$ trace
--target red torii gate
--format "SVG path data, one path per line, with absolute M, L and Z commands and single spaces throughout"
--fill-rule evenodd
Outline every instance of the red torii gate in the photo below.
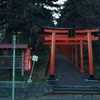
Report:
M 73 45 L 71 47 L 72 49 L 72 64 L 73 62 L 73 46 L 74 44 L 75 46 L 75 66 L 78 67 L 77 62 L 77 45 L 80 45 L 81 62 L 81 71 L 79 72 L 84 72 L 83 63 L 83 45 L 88 45 L 88 51 L 89 65 L 89 69 L 90 79 L 94 79 L 93 61 L 92 46 L 92 40 L 99 40 L 99 38 L 97 37 L 93 37 L 95 36 L 90 33 L 95 32 L 99 32 L 99 27 L 91 28 L 85 28 L 81 29 L 81 28 L 79 29 L 75 28 L 77 29 L 73 28 L 59 28 L 47 27 L 43 27 L 44 32 L 46 32 L 46 34 L 44 35 L 42 34 L 41 36 L 45 39 L 43 40 L 48 41 L 43 43 L 46 45 L 51 45 L 51 53 L 50 68 L 50 76 L 49 80 L 55 80 L 54 78 L 54 74 L 55 58 L 55 45 L 60 45 L 60 46 L 57 47 L 61 50 L 61 45 L 68 45 L 69 45 L 69 47 L 67 46 L 67 49 L 63 49 L 62 49 L 64 54 L 65 52 L 66 54 L 65 50 L 69 51 L 70 53 L 70 45 Z M 70 60 L 70 54 L 69 52 L 69 57 L 68 57 L 68 53 L 67 53 L 67 57 L 69 58 Z M 77 35 L 75 34 L 77 33 L 81 33 L 81 34 Z M 82 35 L 82 33 L 87 33 L 85 34 L 87 35 Z M 47 33 L 53 33 L 49 35 Z M 62 47 L 64 48 L 64 46 Z

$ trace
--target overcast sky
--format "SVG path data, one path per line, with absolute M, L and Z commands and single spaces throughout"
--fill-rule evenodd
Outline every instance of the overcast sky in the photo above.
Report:
M 60 1 L 54 3 L 59 4 L 64 4 L 65 1 L 68 1 L 66 0 L 58 0 Z M 59 18 L 59 14 L 54 13 L 53 16 L 57 18 Z M 53 8 L 56 9 L 58 8 Z M 62 6 L 61 8 L 63 8 Z
M 59 1 L 55 3 L 60 4 L 64 4 L 65 1 L 68 1 L 66 0 L 59 0 Z M 60 17 L 60 14 L 58 13 L 59 14 L 55 13 L 54 12 L 53 17 L 58 18 Z M 56 19 L 55 21 L 54 19 L 53 21 L 56 26 L 57 22 Z M 62 9 L 64 8 L 62 7 L 61 7 Z M 54 9 L 55 9 L 55 8 L 54 7 Z
M 66 1 L 68 0 L 60 0 L 56 3 L 61 4 L 62 4 Z
M 52 2 L 55 4 L 64 4 L 65 1 L 68 1 L 66 0 L 58 0 L 58 2 Z M 53 17 L 58 18 L 60 17 L 60 14 L 58 13 L 53 13 Z M 52 7 L 47 7 L 46 5 L 46 8 L 54 10 L 54 9 L 57 10 L 58 10 L 58 9 L 54 7 L 50 8 Z M 57 24 L 56 20 L 53 20 L 54 23 Z M 61 9 L 63 9 L 63 6 L 61 6 Z

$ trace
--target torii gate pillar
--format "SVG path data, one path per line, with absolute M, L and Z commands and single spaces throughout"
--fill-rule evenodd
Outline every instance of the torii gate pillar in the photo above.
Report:
M 89 63 L 89 67 L 90 79 L 94 79 L 94 75 L 93 64 L 93 59 L 92 46 L 91 36 L 91 32 L 89 32 L 87 33 L 88 39 L 88 51 Z
M 47 43 L 47 42 L 43 44 L 47 44 L 47 45 L 51 44 L 51 55 L 50 70 L 50 78 L 47 80 L 51 79 L 49 80 L 55 80 L 54 77 L 55 56 L 55 45 L 60 45 L 60 50 L 61 48 L 64 50 L 62 51 L 61 49 L 61 53 L 62 52 L 65 54 L 66 53 L 64 49 L 66 49 L 61 47 L 63 46 L 61 45 L 67 45 L 67 51 L 69 52 L 69 48 L 68 44 L 69 45 L 75 45 L 75 66 L 78 67 L 77 60 L 77 49 L 78 41 L 81 41 L 80 43 L 81 53 L 81 64 L 83 65 L 83 49 L 82 45 L 85 44 L 89 43 L 88 44 L 88 49 L 89 65 L 89 71 L 90 79 L 94 79 L 94 74 L 93 65 L 93 61 L 92 46 L 92 40 L 99 40 L 99 38 L 97 37 L 93 37 L 95 36 L 90 34 L 93 32 L 99 32 L 99 28 L 97 27 L 88 29 L 84 28 L 86 29 L 72 29 L 68 28 L 70 29 L 66 28 L 50 28 L 46 27 L 48 28 L 44 28 L 44 32 L 52 33 L 52 35 L 46 35 L 42 36 L 46 41 L 50 41 Z M 82 35 L 75 35 L 75 33 L 81 33 L 79 34 L 86 33 L 88 34 L 84 36 Z M 65 33 L 65 35 L 56 35 L 56 33 L 60 33 L 59 34 Z M 81 68 L 81 72 L 85 71 L 83 70 L 83 66 L 82 65 Z M 68 59 L 70 55 L 69 54 L 69 53 L 67 53 Z M 87 41 L 87 43 L 85 42 L 82 43 L 82 41 L 86 41 Z M 67 32 L 70 35 L 66 35 Z M 72 42 L 72 44 L 71 43 L 71 41 L 74 41 L 76 42 Z M 68 42 L 65 41 L 70 41 Z
M 50 79 L 53 78 L 54 78 L 54 72 L 55 60 L 55 43 L 56 33 L 54 32 L 52 33 L 52 37 L 51 50 L 51 56 L 50 69 Z

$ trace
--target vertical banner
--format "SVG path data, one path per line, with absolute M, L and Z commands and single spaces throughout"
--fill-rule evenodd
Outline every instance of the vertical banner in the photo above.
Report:
M 30 70 L 32 66 L 31 55 L 31 49 L 29 48 L 26 50 L 24 50 L 24 70 L 28 71 L 29 70 Z

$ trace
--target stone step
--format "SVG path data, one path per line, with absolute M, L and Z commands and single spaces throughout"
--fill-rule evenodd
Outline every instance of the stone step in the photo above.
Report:
M 58 91 L 100 91 L 99 87 L 98 89 L 92 88 L 53 88 L 53 90 Z
M 100 88 L 100 86 L 74 86 L 62 85 L 51 85 L 55 88 Z
M 100 87 L 98 86 L 68 86 L 64 85 L 66 86 L 62 85 L 53 85 L 52 89 L 52 93 L 55 94 L 100 94 Z
M 92 91 L 94 92 L 90 91 L 92 92 L 88 91 L 53 91 L 52 94 L 100 94 L 100 92 L 96 92 Z

